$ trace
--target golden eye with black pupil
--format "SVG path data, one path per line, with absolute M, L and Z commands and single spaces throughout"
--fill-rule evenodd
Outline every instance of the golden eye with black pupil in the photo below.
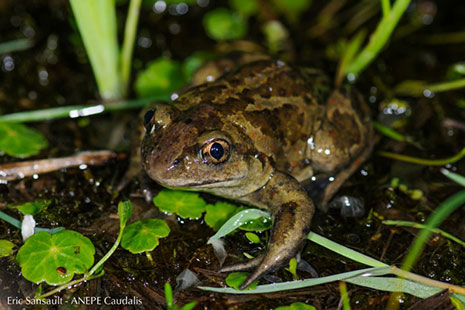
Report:
M 153 117 L 155 113 L 155 109 L 150 109 L 152 110 L 147 111 L 144 116 L 144 126 L 146 130 L 149 130 L 149 127 L 153 126 L 152 121 Z
M 212 163 L 222 163 L 226 161 L 229 157 L 230 153 L 230 146 L 228 142 L 224 140 L 220 139 L 216 139 L 207 143 L 202 147 L 201 152 L 203 160 Z

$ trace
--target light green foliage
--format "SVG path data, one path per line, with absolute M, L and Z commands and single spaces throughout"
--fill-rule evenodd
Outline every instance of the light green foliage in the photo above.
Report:
M 121 97 L 122 91 L 121 77 L 119 73 L 119 51 L 117 39 L 117 26 L 115 4 L 115 0 L 101 0 L 97 1 L 91 0 L 70 0 L 70 4 L 74 15 L 97 82 L 100 94 L 105 99 L 115 99 Z
M 159 58 L 147 64 L 146 69 L 138 73 L 135 83 L 135 87 L 136 91 L 140 97 L 145 97 L 156 96 L 162 98 L 167 101 L 169 100 L 172 93 L 184 85 L 186 81 L 183 76 L 181 64 L 179 62 L 165 58 Z
M 130 201 L 126 201 L 122 202 L 119 202 L 118 207 L 118 214 L 120 221 L 120 229 L 126 226 L 126 224 L 130 217 L 132 212 L 132 205 Z
M 67 282 L 71 280 L 75 273 L 80 274 L 85 273 L 93 264 L 94 260 L 95 248 L 90 240 L 77 232 L 69 230 L 64 230 L 52 235 L 46 232 L 39 232 L 28 238 L 24 245 L 19 250 L 16 258 L 21 268 L 23 276 L 29 281 L 39 283 L 43 281 L 50 285 L 59 285 Z
M 186 58 L 184 60 L 182 64 L 182 70 L 184 77 L 185 81 L 191 81 L 194 74 L 197 69 L 206 61 L 212 57 L 209 53 L 200 51 L 194 53 Z
M 289 35 L 286 29 L 282 23 L 276 20 L 272 20 L 263 25 L 263 32 L 265 35 L 267 41 L 267 45 L 270 53 L 277 53 L 282 50 L 286 40 Z
M 236 206 L 225 202 L 216 202 L 215 205 L 208 204 L 206 207 L 205 223 L 216 231 L 236 212 L 237 208 Z
M 299 279 L 298 275 L 297 274 L 297 260 L 296 258 L 292 258 L 289 262 L 289 267 L 287 268 L 286 269 L 292 274 L 294 279 Z
M 234 289 L 238 290 L 240 285 L 245 281 L 250 274 L 246 272 L 234 272 L 229 274 L 225 280 L 226 284 L 231 287 L 236 288 Z M 248 287 L 244 290 L 252 290 L 256 288 L 258 284 L 258 281 L 259 280 L 255 281 Z
M 267 230 L 271 228 L 271 218 L 265 217 L 259 217 L 261 218 L 249 220 L 243 225 L 239 227 L 241 230 L 250 231 L 258 231 L 258 232 Z
M 38 131 L 31 129 L 20 123 L 12 123 L 0 122 L 0 153 L 5 153 L 11 156 L 18 157 L 28 157 L 37 154 L 41 150 L 48 146 L 47 140 Z
M 257 1 L 255 0 L 229 0 L 229 3 L 230 7 L 244 16 L 248 17 L 249 16 L 256 14 L 258 10 Z
M 0 240 L 0 257 L 3 257 L 12 255 L 13 253 L 14 244 L 8 240 Z
M 125 228 L 122 239 L 121 246 L 129 251 L 134 254 L 140 253 L 146 251 L 151 251 L 157 247 L 159 243 L 159 238 L 167 237 L 170 233 L 170 229 L 168 225 L 162 220 L 158 219 L 144 219 L 133 223 Z
M 38 200 L 38 201 L 23 203 L 25 204 L 15 205 L 10 206 L 8 207 L 14 208 L 21 212 L 22 214 L 26 215 L 28 214 L 33 215 L 37 214 L 47 207 L 51 204 L 51 200 Z
M 285 0 L 273 0 L 274 3 L 277 8 L 285 14 L 287 19 L 292 22 L 295 22 L 302 13 L 309 8 L 312 2 L 311 0 L 291 0 L 293 1 Z
M 167 310 L 190 310 L 194 308 L 196 304 L 196 302 L 192 302 L 188 303 L 181 307 L 178 307 L 178 306 L 174 304 L 174 300 L 171 286 L 168 281 L 165 284 L 165 296 L 167 308 Z
M 304 303 L 300 302 L 295 302 L 288 306 L 281 306 L 274 309 L 277 310 L 316 310 L 316 308 L 314 306 L 308 305 Z
M 154 204 L 161 210 L 165 212 L 174 213 L 181 217 L 186 218 L 196 219 L 200 218 L 205 210 L 206 206 L 206 202 L 201 198 L 200 198 L 198 193 L 180 191 L 170 190 L 163 190 L 155 197 L 153 199 Z
M 230 40 L 239 39 L 243 37 L 247 32 L 247 24 L 245 19 L 239 14 L 228 9 L 224 8 L 220 8 L 212 10 L 205 15 L 203 20 L 203 24 L 208 36 L 216 40 Z
M 248 232 L 246 233 L 245 234 L 246 238 L 253 243 L 256 243 L 257 244 L 261 242 L 259 236 L 254 233 Z

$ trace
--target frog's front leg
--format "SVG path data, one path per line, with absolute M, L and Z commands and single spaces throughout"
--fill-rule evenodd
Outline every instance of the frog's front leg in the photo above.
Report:
M 254 271 L 240 287 L 240 289 L 244 289 L 257 279 L 281 265 L 286 263 L 297 254 L 303 244 L 310 229 L 311 220 L 313 216 L 315 209 L 313 202 L 302 188 L 300 184 L 293 177 L 281 172 L 275 172 L 267 184 L 262 188 L 240 199 L 251 204 L 271 211 L 273 220 L 273 225 L 267 250 L 265 254 L 248 262 L 225 267 L 221 271 L 226 272 L 250 269 L 256 267 Z

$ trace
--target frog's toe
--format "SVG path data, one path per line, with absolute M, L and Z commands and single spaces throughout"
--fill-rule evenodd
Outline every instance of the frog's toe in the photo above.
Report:
M 220 272 L 229 272 L 244 271 L 248 270 L 253 269 L 259 266 L 262 261 L 263 261 L 264 255 L 261 255 L 257 257 L 246 262 L 239 263 L 230 265 L 223 267 L 218 271 Z

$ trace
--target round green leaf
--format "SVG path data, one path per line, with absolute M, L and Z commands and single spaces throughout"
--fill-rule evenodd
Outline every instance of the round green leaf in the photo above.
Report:
M 11 208 L 15 208 L 25 215 L 34 215 L 40 212 L 45 208 L 46 208 L 51 204 L 51 200 L 40 200 L 33 202 L 29 202 L 22 204 L 10 206 Z
M 308 305 L 304 303 L 300 302 L 295 302 L 288 306 L 281 306 L 274 309 L 277 310 L 316 310 L 316 308 L 314 306 Z
M 123 235 L 121 244 L 123 248 L 128 250 L 132 253 L 135 254 L 147 251 L 152 251 L 159 243 L 158 239 L 168 236 L 170 232 L 170 228 L 163 220 L 157 219 L 144 219 L 135 222 L 125 228 Z
M 5 153 L 11 156 L 18 157 L 28 157 L 37 154 L 39 151 L 48 146 L 47 140 L 38 131 L 31 129 L 20 123 L 4 122 L 0 122 L 0 153 Z
M 0 257 L 3 257 L 12 255 L 13 253 L 14 244 L 8 240 L 0 240 Z
M 139 72 L 135 84 L 136 91 L 140 97 L 148 97 L 152 96 L 165 97 L 165 100 L 169 100 L 172 93 L 181 87 L 186 83 L 182 71 L 181 64 L 172 60 L 164 58 L 158 58 L 148 64 L 147 68 L 143 71 Z
M 246 34 L 247 30 L 247 24 L 245 20 L 238 14 L 225 8 L 219 8 L 213 10 L 209 12 L 204 16 L 203 23 L 208 36 L 216 40 L 229 40 L 240 39 Z
M 225 281 L 227 285 L 236 289 L 239 289 L 239 287 L 247 278 L 250 274 L 251 273 L 243 272 L 234 272 L 229 274 L 225 280 Z M 249 286 L 245 289 L 247 290 L 256 288 L 258 284 L 258 280 L 256 281 L 255 281 Z
M 90 240 L 77 232 L 69 230 L 64 230 L 52 235 L 47 232 L 39 232 L 28 238 L 24 245 L 19 250 L 16 258 L 21 268 L 23 276 L 30 281 L 38 283 L 44 281 L 50 285 L 58 285 L 63 284 L 71 280 L 75 274 L 81 274 L 87 272 L 89 268 L 93 265 L 94 260 L 95 248 Z
M 208 204 L 206 207 L 205 223 L 216 231 L 236 212 L 237 206 L 224 202 L 216 202 L 215 205 Z
M 235 10 L 239 12 L 245 16 L 249 16 L 253 15 L 257 12 L 258 8 L 256 0 L 229 0 L 229 5 Z
M 206 203 L 202 198 L 200 198 L 198 193 L 170 190 L 162 190 L 157 196 L 153 198 L 153 202 L 162 211 L 170 213 L 174 213 L 183 218 L 197 219 L 201 217 L 203 212 L 205 211 Z

